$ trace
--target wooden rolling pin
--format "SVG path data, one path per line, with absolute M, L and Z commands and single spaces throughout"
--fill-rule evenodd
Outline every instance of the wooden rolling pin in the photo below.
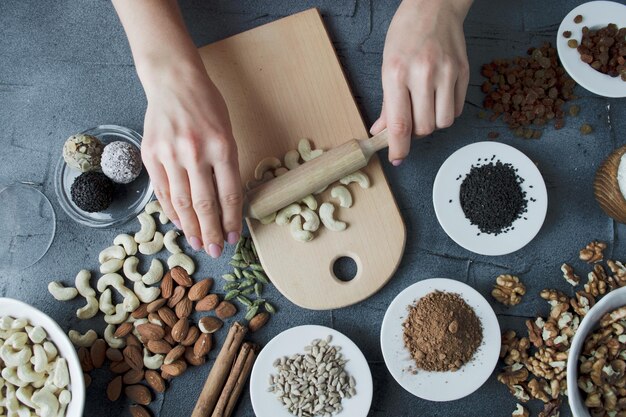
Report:
M 304 163 L 295 169 L 289 171 L 283 175 L 275 178 L 254 188 L 247 193 L 247 204 L 245 210 L 245 216 L 257 219 L 263 218 L 348 175 L 366 166 L 371 158 L 378 150 L 388 147 L 388 139 L 387 128 L 373 137 L 361 140 L 353 139 L 324 153 L 320 156 L 310 161 Z

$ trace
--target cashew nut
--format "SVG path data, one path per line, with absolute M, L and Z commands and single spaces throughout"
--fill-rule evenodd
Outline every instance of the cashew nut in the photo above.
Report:
M 27 334 L 29 339 L 30 339 L 33 344 L 39 344 L 43 342 L 47 337 L 47 334 L 43 327 L 39 326 L 27 326 L 26 329 Z
M 111 315 L 104 315 L 104 319 L 107 324 L 120 324 L 126 320 L 129 314 L 124 307 L 123 303 L 115 305 L 115 314 Z
M 274 178 L 274 174 L 270 171 L 266 171 L 263 176 L 264 177 L 260 180 L 256 180 L 254 179 L 247 181 L 246 186 L 246 190 L 250 190 L 258 186 L 259 185 L 264 183 Z
M 300 155 L 298 151 L 296 150 L 290 150 L 285 154 L 284 159 L 285 166 L 290 170 L 297 168 L 300 164 L 299 163 Z
M 338 186 L 333 187 L 331 191 L 331 197 L 339 200 L 339 205 L 342 207 L 348 208 L 352 206 L 353 202 L 352 197 L 350 191 L 346 187 L 341 185 L 336 185 Z
M 161 292 L 160 287 L 146 287 L 142 281 L 138 281 L 134 283 L 133 291 L 141 302 L 146 303 L 150 303 L 158 298 Z
M 95 297 L 96 295 L 95 290 L 91 287 L 90 282 L 91 274 L 89 271 L 82 269 L 77 275 L 75 279 L 75 286 L 79 294 L 85 298 L 90 297 Z
M 32 355 L 31 349 L 27 348 L 16 350 L 6 344 L 0 347 L 0 357 L 4 363 L 5 366 L 12 368 L 27 363 L 31 359 Z
M 40 344 L 34 344 L 32 350 L 33 354 L 30 360 L 33 365 L 36 372 L 44 372 L 48 365 L 49 361 L 46 353 L 43 346 Z
M 15 332 L 8 337 L 4 342 L 5 345 L 8 345 L 17 350 L 25 348 L 28 341 L 28 337 L 27 333 L 23 332 Z
M 114 245 L 122 246 L 124 249 L 127 256 L 131 256 L 136 255 L 138 246 L 133 237 L 127 234 L 120 234 L 115 237 L 114 242 L 113 240 Z
M 179 235 L 179 233 L 175 230 L 169 230 L 165 235 L 163 241 L 164 245 L 169 252 L 173 254 L 180 253 L 182 252 L 182 250 L 177 243 L 176 240 Z
M 101 294 L 99 300 L 99 309 L 106 315 L 110 315 L 115 313 L 115 307 L 112 302 L 112 291 L 108 288 L 103 292 Z
M 281 176 L 285 174 L 290 171 L 286 168 L 284 167 L 280 167 L 274 170 L 274 176 L 277 177 Z
M 333 215 L 335 210 L 335 206 L 331 203 L 325 202 L 320 207 L 319 212 L 319 216 L 321 220 L 325 227 L 332 231 L 342 231 L 346 229 L 347 225 L 345 222 L 338 220 L 334 219 Z
M 152 240 L 148 242 L 144 242 L 139 244 L 139 252 L 145 255 L 154 255 L 162 250 L 164 244 L 163 240 L 164 238 L 163 234 L 157 231 L 154 235 Z
M 45 341 L 43 344 L 43 348 L 46 353 L 49 362 L 56 358 L 58 354 L 58 351 L 56 347 L 53 343 L 49 341 Z
M 313 210 L 317 210 L 318 206 L 318 202 L 314 195 L 309 195 L 305 197 L 299 202 L 305 204 L 309 209 Z
M 304 161 L 309 161 L 318 157 L 322 155 L 323 151 L 320 149 L 316 150 L 312 150 L 310 141 L 307 139 L 301 139 L 298 144 L 298 150 L 301 156 Z
M 122 260 L 126 257 L 126 252 L 123 247 L 114 245 L 107 248 L 103 250 L 99 253 L 99 263 L 102 264 L 106 262 L 111 259 L 115 259 Z
M 123 270 L 124 275 L 130 280 L 135 282 L 141 280 L 142 276 L 137 270 L 139 262 L 138 258 L 134 256 L 130 256 L 124 261 Z
M 141 230 L 134 235 L 134 239 L 136 243 L 143 243 L 148 242 L 152 240 L 156 231 L 156 223 L 153 217 L 149 214 L 145 212 L 141 212 L 137 218 L 141 225 Z
M 18 400 L 24 405 L 33 409 L 36 408 L 34 404 L 31 400 L 33 392 L 33 387 L 29 385 L 20 387 L 15 391 L 15 395 Z M 27 416 L 30 417 L 31 415 L 30 410 Z M 0 401 L 2 398 L 0 395 Z
M 25 328 L 28 324 L 28 323 L 27 319 L 23 318 L 16 318 L 11 322 L 10 329 L 13 330 L 20 330 Z
M 158 354 L 151 355 L 146 348 L 144 348 L 143 355 L 143 360 L 144 366 L 148 369 L 154 370 L 158 370 L 163 364 L 164 359 L 164 355 Z
M 39 411 L 37 415 L 41 417 L 57 417 L 59 409 L 59 402 L 56 396 L 50 391 L 45 387 L 35 392 L 32 396 L 31 400 L 36 406 Z
M 97 333 L 93 330 L 89 330 L 84 334 L 82 334 L 77 331 L 72 329 L 68 333 L 68 335 L 73 344 L 78 347 L 91 347 L 95 341 L 98 337 Z
M 11 384 L 17 387 L 27 386 L 28 382 L 22 380 L 18 377 L 17 372 L 18 367 L 9 367 L 2 369 L 1 374 L 2 378 L 3 378 Z
M 41 381 L 46 379 L 46 376 L 44 372 L 39 373 L 34 371 L 31 362 L 17 366 L 17 376 L 21 381 L 25 383 L 30 384 Z
M 109 286 L 114 287 L 120 294 L 124 298 L 123 305 L 126 312 L 133 312 L 140 304 L 139 300 L 132 290 L 128 289 L 124 284 L 124 280 L 122 276 L 115 273 L 104 275 L 99 279 L 97 285 L 98 291 L 103 292 Z M 116 307 L 116 315 L 117 313 L 117 305 Z
M 303 208 L 300 214 L 304 219 L 305 221 L 302 226 L 303 230 L 311 232 L 314 232 L 318 230 L 320 225 L 320 221 L 319 217 L 315 211 L 311 209 L 307 208 Z
M 100 266 L 100 273 L 104 274 L 113 273 L 118 271 L 123 268 L 124 260 L 122 259 L 117 259 L 113 258 L 108 260 L 102 264 Z
M 95 316 L 99 309 L 99 305 L 98 301 L 95 296 L 88 296 L 84 298 L 86 298 L 87 304 L 76 311 L 76 315 L 78 319 L 84 320 L 89 319 Z
M 289 223 L 290 219 L 295 215 L 300 214 L 301 210 L 301 206 L 297 203 L 293 203 L 279 211 L 276 216 L 276 224 L 283 226 Z
M 302 216 L 298 215 L 293 217 L 290 224 L 290 230 L 293 237 L 297 240 L 302 242 L 306 242 L 310 241 L 315 237 L 312 232 L 303 230 L 302 225 Z
M 56 387 L 61 389 L 66 387 L 69 385 L 70 381 L 69 371 L 67 362 L 65 358 L 57 358 L 52 371 L 53 378 L 53 382 Z
M 254 178 L 259 181 L 263 179 L 266 172 L 270 170 L 279 168 L 282 165 L 279 159 L 275 157 L 266 157 L 259 162 L 255 169 L 254 174 Z
M 193 260 L 187 255 L 183 253 L 179 253 L 171 255 L 168 259 L 167 262 L 169 269 L 171 269 L 177 266 L 181 266 L 191 276 L 195 271 L 195 265 Z
M 340 184 L 347 185 L 353 182 L 357 182 L 361 188 L 366 189 L 370 187 L 370 179 L 366 174 L 359 170 L 340 179 Z
M 264 225 L 270 224 L 274 222 L 276 218 L 276 212 L 273 213 L 261 219 L 259 219 L 260 223 Z
M 168 223 L 169 221 L 168 217 L 167 216 L 164 212 L 158 200 L 153 200 L 147 204 L 145 208 L 145 212 L 151 215 L 158 212 L 159 214 L 159 219 L 160 223 L 164 225 Z
M 104 334 L 104 338 L 107 344 L 112 348 L 117 349 L 123 349 L 126 345 L 124 338 L 116 338 L 114 335 L 116 328 L 113 324 L 109 324 L 105 329 Z
M 60 282 L 54 281 L 48 284 L 48 290 L 55 299 L 59 301 L 68 301 L 74 299 L 78 294 L 78 290 L 73 287 L 64 287 Z
M 98 280 L 97 285 L 97 290 L 100 292 L 104 292 L 107 288 L 107 287 L 111 286 L 116 289 L 124 286 L 124 280 L 121 275 L 114 273 L 109 274 L 105 274 Z
M 150 267 L 146 274 L 143 275 L 140 281 L 135 282 L 142 282 L 146 285 L 152 285 L 160 282 L 163 276 L 164 272 L 163 266 L 160 260 L 153 258 Z

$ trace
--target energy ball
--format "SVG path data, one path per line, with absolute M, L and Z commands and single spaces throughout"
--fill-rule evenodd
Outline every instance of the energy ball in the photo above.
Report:
M 130 143 L 121 141 L 117 141 L 106 145 L 102 154 L 101 164 L 102 172 L 114 182 L 124 184 L 128 184 L 137 178 L 141 172 L 142 168 L 142 163 L 139 149 Z
M 95 171 L 100 169 L 101 156 L 103 151 L 103 144 L 94 136 L 83 134 L 76 134 L 67 139 L 63 148 L 63 157 L 68 166 L 83 172 Z
M 86 172 L 77 177 L 74 181 L 71 187 L 71 199 L 80 209 L 90 213 L 102 211 L 109 207 L 113 199 L 114 185 L 112 181 L 103 174 L 98 172 Z

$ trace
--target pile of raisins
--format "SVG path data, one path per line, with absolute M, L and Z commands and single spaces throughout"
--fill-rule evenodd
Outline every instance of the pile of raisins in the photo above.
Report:
M 613 77 L 621 76 L 622 81 L 626 81 L 626 27 L 618 28 L 617 25 L 611 23 L 605 27 L 595 30 L 590 29 L 586 26 L 582 28 L 582 38 L 580 44 L 577 48 L 582 61 L 588 64 L 593 68 L 598 71 Z

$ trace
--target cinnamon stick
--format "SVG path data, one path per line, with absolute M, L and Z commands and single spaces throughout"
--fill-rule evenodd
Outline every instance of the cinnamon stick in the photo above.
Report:
M 225 383 L 234 361 L 235 357 L 238 353 L 244 337 L 248 329 L 236 321 L 231 327 L 222 347 L 209 374 L 192 413 L 191 417 L 209 417 L 213 413 L 214 409 Z
M 231 414 L 248 377 L 255 359 L 258 346 L 249 342 L 247 342 L 242 345 L 237 358 L 219 398 L 213 413 L 211 417 L 229 417 Z

